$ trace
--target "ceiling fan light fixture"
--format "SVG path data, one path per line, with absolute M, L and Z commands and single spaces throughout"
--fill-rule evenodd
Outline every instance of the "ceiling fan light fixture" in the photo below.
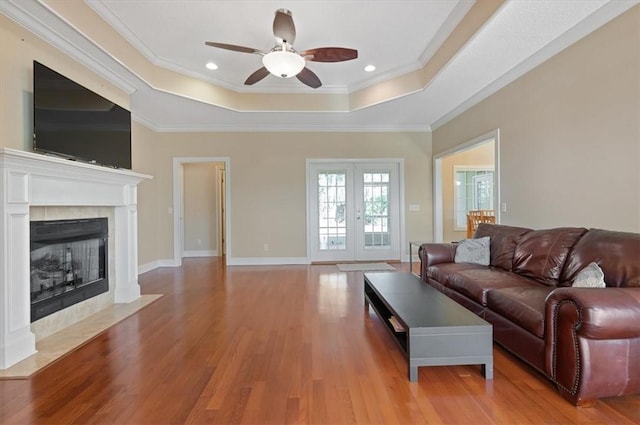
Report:
M 274 50 L 263 56 L 262 61 L 266 69 L 271 73 L 282 78 L 290 78 L 295 76 L 303 70 L 305 66 L 305 60 L 298 54 L 294 52 L 285 50 Z

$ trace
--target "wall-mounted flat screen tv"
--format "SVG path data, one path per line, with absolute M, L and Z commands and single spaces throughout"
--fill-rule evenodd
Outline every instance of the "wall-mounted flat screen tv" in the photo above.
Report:
M 130 112 L 123 108 L 34 60 L 34 72 L 33 76 L 34 86 L 34 132 L 33 147 L 34 151 L 54 154 L 69 158 L 111 167 L 131 169 L 131 119 Z

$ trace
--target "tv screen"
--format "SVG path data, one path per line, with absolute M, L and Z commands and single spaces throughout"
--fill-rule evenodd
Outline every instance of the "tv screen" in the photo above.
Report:
M 80 85 L 34 60 L 34 134 L 33 147 L 35 151 L 57 154 L 65 157 L 117 168 L 131 169 L 131 121 L 130 112 L 88 89 Z

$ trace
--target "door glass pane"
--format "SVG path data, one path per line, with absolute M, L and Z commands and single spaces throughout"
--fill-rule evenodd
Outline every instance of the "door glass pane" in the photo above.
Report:
M 364 203 L 363 223 L 364 227 L 364 237 L 365 247 L 387 247 L 391 244 L 390 236 L 389 198 L 388 200 L 390 172 L 365 172 L 363 175 L 364 185 L 363 189 Z
M 318 232 L 319 250 L 346 250 L 346 171 L 318 172 L 318 202 L 319 212 L 318 216 L 319 220 Z

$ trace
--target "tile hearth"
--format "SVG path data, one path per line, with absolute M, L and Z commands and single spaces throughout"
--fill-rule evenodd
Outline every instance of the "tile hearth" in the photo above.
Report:
M 63 330 L 36 343 L 38 352 L 8 368 L 0 371 L 0 379 L 27 379 L 32 375 L 51 364 L 60 358 L 85 344 L 112 326 L 128 317 L 161 298 L 162 294 L 143 295 L 135 301 L 125 304 L 113 304 L 82 321 L 68 327 Z

